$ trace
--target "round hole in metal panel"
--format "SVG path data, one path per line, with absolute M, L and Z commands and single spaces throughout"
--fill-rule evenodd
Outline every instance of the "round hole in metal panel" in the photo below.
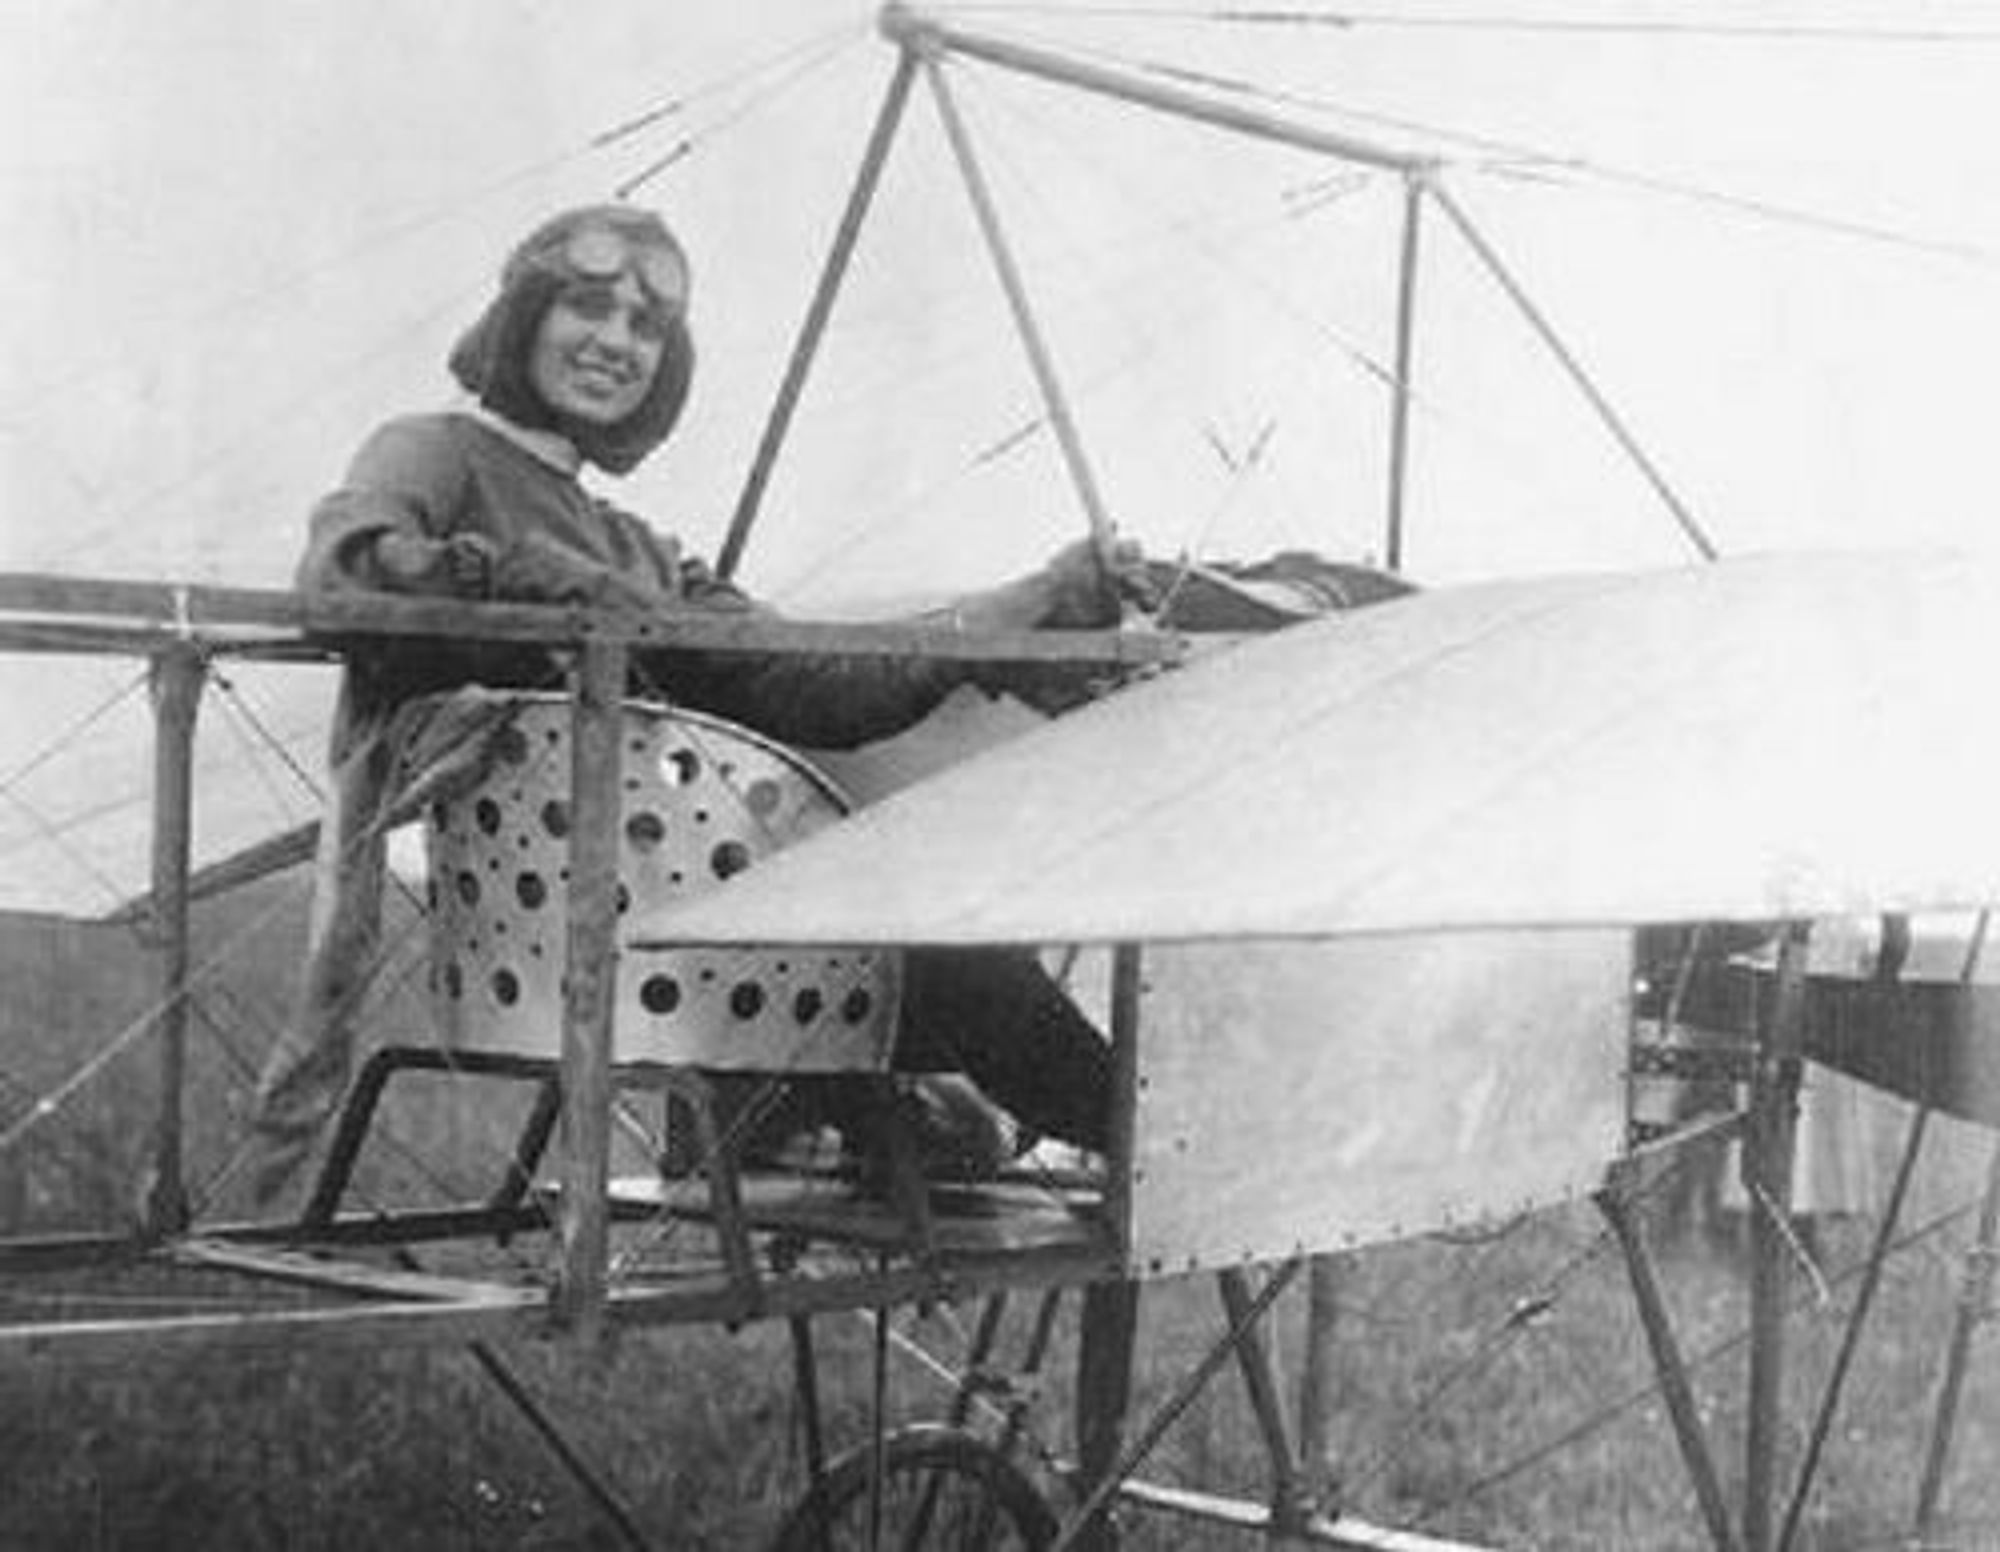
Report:
M 520 998 L 520 984 L 518 976 L 509 968 L 501 967 L 492 972 L 491 985 L 495 998 L 504 1006 L 513 1006 Z
M 463 994 L 463 973 L 458 963 L 454 960 L 446 963 L 443 967 L 442 982 L 446 995 L 454 1000 L 459 1000 Z
M 463 904 L 469 907 L 478 905 L 481 889 L 477 875 L 469 869 L 462 869 L 456 874 L 455 884 L 458 895 Z
M 517 727 L 510 726 L 501 730 L 496 738 L 494 747 L 497 757 L 506 764 L 518 766 L 526 764 L 529 757 L 528 741 L 524 733 Z
M 567 803 L 559 798 L 551 798 L 542 805 L 541 816 L 542 825 L 549 835 L 556 838 L 563 838 L 568 835 L 570 827 L 570 815 Z
M 660 762 L 661 777 L 669 786 L 683 786 L 691 784 L 700 776 L 702 764 L 700 757 L 694 750 L 684 747 L 674 749 L 664 754 Z
M 753 981 L 743 981 L 732 987 L 729 998 L 729 1004 L 732 1012 L 737 1018 L 745 1020 L 754 1019 L 762 1011 L 765 1001 L 765 994 L 761 986 Z
M 710 867 L 717 879 L 726 879 L 746 869 L 752 860 L 748 848 L 739 841 L 731 840 L 718 843 L 710 853 Z
M 642 809 L 628 817 L 625 828 L 628 841 L 637 849 L 643 852 L 655 850 L 663 842 L 666 832 L 666 824 L 660 814 L 650 809 Z
M 809 1025 L 818 1019 L 824 1011 L 825 1003 L 823 995 L 817 988 L 807 987 L 799 991 L 793 999 L 792 1009 L 795 1020 L 801 1025 Z
M 517 899 L 524 909 L 533 910 L 539 909 L 547 900 L 548 890 L 546 882 L 538 872 L 528 871 L 519 875 L 516 880 L 515 891 Z
M 670 1015 L 679 1006 L 681 999 L 681 989 L 677 980 L 670 975 L 657 974 L 647 977 L 640 989 L 640 1002 L 648 1012 L 658 1016 Z
M 488 837 L 498 835 L 501 826 L 502 816 L 500 804 L 489 796 L 481 796 L 474 805 L 474 817 L 479 830 Z
M 841 1015 L 848 1024 L 857 1025 L 868 1019 L 874 1005 L 873 996 L 867 987 L 857 986 L 849 991 L 842 1000 Z
M 769 818 L 782 804 L 783 791 L 778 782 L 768 777 L 760 777 L 750 783 L 745 793 L 745 802 L 751 813 L 760 818 Z

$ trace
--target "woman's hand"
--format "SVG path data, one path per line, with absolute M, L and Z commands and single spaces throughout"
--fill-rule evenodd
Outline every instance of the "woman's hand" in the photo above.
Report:
M 389 531 L 374 541 L 373 558 L 384 587 L 391 591 L 479 599 L 491 596 L 495 585 L 496 549 L 488 539 L 474 534 L 458 534 L 442 540 Z
M 1094 539 L 1084 539 L 1059 549 L 1039 570 L 993 590 L 963 599 L 953 611 L 954 618 L 966 629 L 1104 628 L 1118 625 L 1124 601 L 1148 607 L 1157 602 L 1142 552 L 1136 542 L 1119 540 L 1102 549 Z
M 588 561 L 543 536 L 530 533 L 508 548 L 494 578 L 499 595 L 510 600 L 625 609 L 649 613 L 665 601 L 659 591 L 604 565 Z

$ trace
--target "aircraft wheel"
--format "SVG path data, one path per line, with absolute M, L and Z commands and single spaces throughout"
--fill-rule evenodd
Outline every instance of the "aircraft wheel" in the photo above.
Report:
M 1028 1477 L 992 1445 L 960 1429 L 920 1424 L 891 1434 L 883 1443 L 878 1546 L 895 1548 L 962 1549 L 966 1552 L 1037 1552 L 1053 1543 L 1058 1527 L 1054 1512 Z M 876 1450 L 866 1443 L 842 1455 L 788 1515 L 772 1543 L 772 1552 L 864 1552 L 869 1546 Z

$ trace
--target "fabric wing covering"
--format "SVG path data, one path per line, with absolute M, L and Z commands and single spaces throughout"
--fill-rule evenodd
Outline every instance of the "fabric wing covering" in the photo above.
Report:
M 634 941 L 765 943 L 1026 943 L 1296 937 L 1416 930 L 1796 917 L 1976 906 L 2000 898 L 2000 738 L 1990 735 L 1985 677 L 2000 658 L 2000 585 L 1987 564 L 1952 554 L 1852 553 L 1753 557 L 1681 569 L 1502 582 L 1429 592 L 1257 639 L 1123 691 L 897 794 L 685 907 L 627 926 Z

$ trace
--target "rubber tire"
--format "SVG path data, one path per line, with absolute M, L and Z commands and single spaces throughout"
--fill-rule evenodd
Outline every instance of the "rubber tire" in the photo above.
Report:
M 913 1512 L 921 1484 L 938 1483 L 949 1497 L 939 1497 L 921 1547 L 939 1552 L 1042 1552 L 1057 1539 L 1057 1516 L 1030 1479 L 993 1445 L 963 1430 L 937 1425 L 916 1425 L 893 1432 L 884 1442 L 882 1548 L 904 1552 L 909 1523 L 897 1516 Z M 789 1513 L 771 1544 L 772 1552 L 867 1552 L 870 1479 L 875 1457 L 873 1445 L 865 1444 L 841 1455 Z M 983 1522 L 966 1518 L 976 1505 L 991 1508 Z M 986 1533 L 968 1541 L 973 1532 L 984 1529 Z

